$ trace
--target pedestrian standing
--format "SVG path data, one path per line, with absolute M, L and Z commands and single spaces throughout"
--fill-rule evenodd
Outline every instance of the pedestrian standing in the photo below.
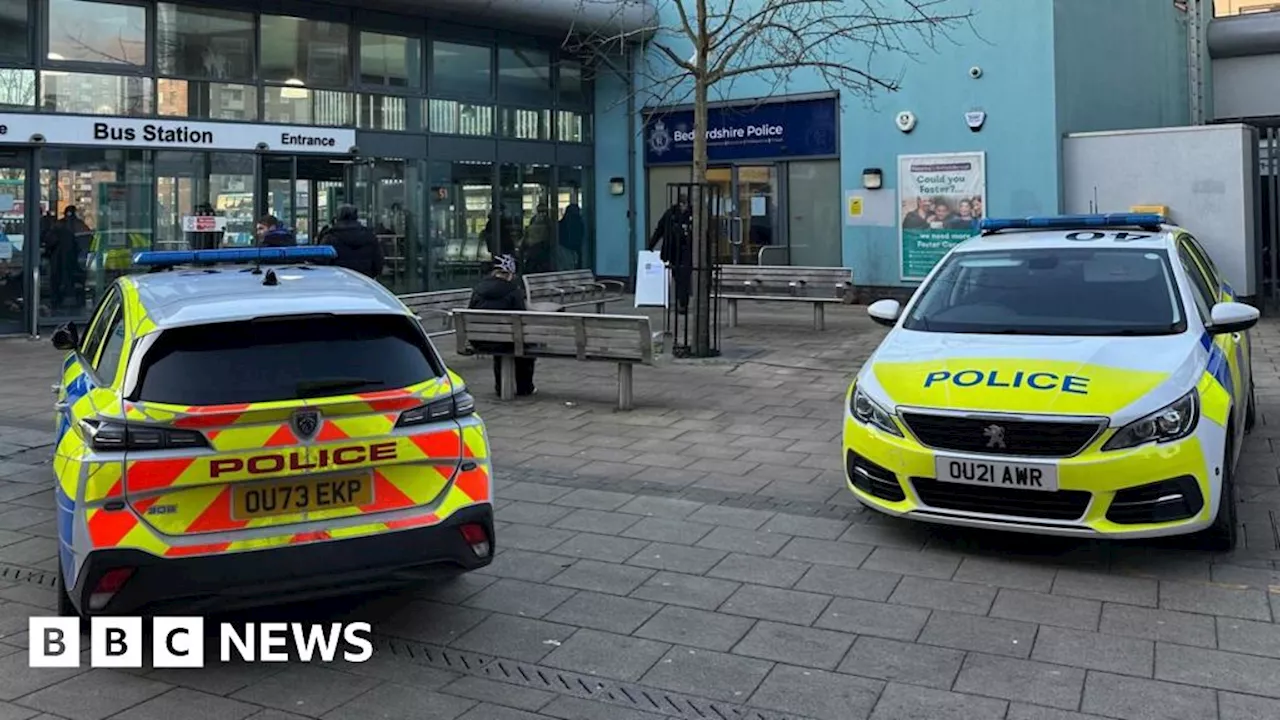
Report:
M 333 264 L 359 272 L 371 278 L 376 278 L 382 273 L 384 261 L 384 253 L 375 233 L 359 222 L 357 207 L 345 203 L 338 208 L 334 223 L 319 238 L 319 244 L 333 246 L 337 256 Z

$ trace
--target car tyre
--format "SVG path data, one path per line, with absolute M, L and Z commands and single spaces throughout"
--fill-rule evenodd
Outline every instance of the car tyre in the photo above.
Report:
M 61 566 L 61 562 L 58 563 L 56 586 L 57 596 L 57 612 L 60 617 L 79 617 L 80 614 L 73 604 L 68 591 L 65 585 L 64 574 Z
M 1199 544 L 1203 549 L 1214 552 L 1228 552 L 1236 548 L 1238 540 L 1238 529 L 1235 484 L 1232 463 L 1234 451 L 1229 440 L 1224 457 L 1220 497 L 1220 507 L 1213 523 L 1199 534 Z M 1232 434 L 1229 428 L 1228 437 Z

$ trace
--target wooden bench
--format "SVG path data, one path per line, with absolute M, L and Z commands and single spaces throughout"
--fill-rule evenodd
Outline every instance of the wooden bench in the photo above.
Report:
M 473 292 L 470 288 L 408 294 L 399 296 L 402 303 L 418 316 L 429 337 L 436 337 L 453 333 L 453 314 L 455 310 L 467 308 Z M 438 325 L 437 330 L 432 328 Z
M 528 306 L 532 308 L 542 306 L 537 304 L 554 303 L 564 308 L 595 305 L 598 313 L 604 313 L 606 303 L 622 299 L 626 286 L 620 281 L 598 280 L 590 269 L 525 274 L 523 280 L 526 290 Z
M 779 266 L 725 265 L 721 267 L 721 297 L 727 301 L 730 327 L 736 327 L 738 323 L 737 303 L 741 300 L 807 302 L 814 305 L 814 327 L 818 330 L 825 330 L 825 306 L 829 303 L 848 303 L 853 286 L 853 272 L 848 268 Z
M 487 350 L 474 348 L 473 342 L 511 343 L 514 347 L 512 355 L 501 354 L 501 398 L 507 401 L 515 397 L 515 357 L 558 358 L 618 363 L 618 409 L 627 411 L 633 408 L 633 368 L 634 364 L 653 365 L 661 347 L 662 334 L 652 332 L 648 316 L 634 316 L 553 312 L 517 312 L 461 309 L 454 312 L 457 347 L 459 355 L 494 354 Z

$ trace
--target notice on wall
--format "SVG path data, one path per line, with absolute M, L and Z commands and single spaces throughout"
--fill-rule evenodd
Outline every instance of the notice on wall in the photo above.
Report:
M 869 190 L 861 189 L 857 190 L 846 190 L 844 194 L 844 221 L 846 226 L 860 226 L 897 228 L 899 220 L 897 216 L 895 197 L 892 189 Z
M 950 249 L 977 233 L 977 222 L 984 216 L 986 197 L 985 152 L 898 156 L 899 200 L 900 275 L 902 280 L 922 280 Z
M 198 215 L 192 216 L 183 216 L 182 221 L 184 232 L 220 232 L 225 231 L 227 222 L 225 217 L 218 216 Z

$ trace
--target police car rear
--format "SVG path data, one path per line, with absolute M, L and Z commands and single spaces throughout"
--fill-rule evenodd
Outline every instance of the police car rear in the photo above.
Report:
M 460 378 L 449 371 L 412 315 L 396 297 L 371 280 L 339 268 L 296 265 L 278 267 L 206 265 L 122 278 L 108 296 L 117 293 L 126 342 L 119 382 L 89 389 L 81 379 L 76 391 L 98 399 L 73 405 L 74 430 L 60 438 L 60 452 L 77 461 L 60 465 L 70 516 L 61 561 L 68 602 L 82 614 L 122 613 L 140 610 L 227 608 L 345 593 L 416 579 L 441 566 L 467 570 L 490 563 L 493 547 L 490 471 L 484 426 Z M 168 267 L 191 254 L 142 253 L 136 262 Z M 212 251 L 199 256 L 223 261 L 242 251 Z
M 1253 403 L 1247 329 L 1257 321 L 1258 310 L 1235 302 L 1230 289 L 1191 234 L 1155 216 L 1087 216 L 986 222 L 984 235 L 955 247 L 933 271 L 903 311 L 894 300 L 871 305 L 871 317 L 893 328 L 850 387 L 844 432 L 845 457 L 850 489 L 867 505 L 890 514 L 935 522 L 1063 535 L 1137 537 L 1202 532 L 1207 545 L 1224 548 L 1234 545 L 1236 533 L 1232 475 Z

